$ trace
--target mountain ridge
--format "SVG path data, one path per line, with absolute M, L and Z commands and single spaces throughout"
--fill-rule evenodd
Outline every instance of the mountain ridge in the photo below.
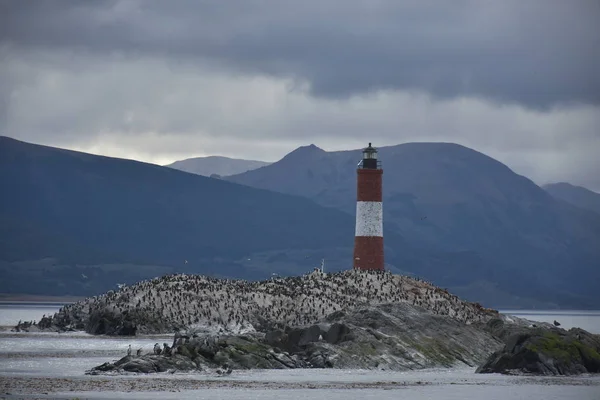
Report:
M 268 162 L 253 160 L 241 159 L 222 156 L 207 156 L 205 157 L 197 157 L 176 161 L 164 166 L 187 172 L 209 177 L 214 175 L 225 176 L 237 174 L 265 166 L 271 164 Z
M 556 198 L 581 208 L 592 211 L 600 215 L 600 194 L 581 186 L 574 185 L 566 182 L 558 182 L 556 183 L 543 185 L 542 188 L 551 195 Z
M 284 251 L 289 248 L 317 252 L 336 247 L 345 248 L 350 255 L 353 237 L 345 232 L 353 232 L 354 220 L 342 212 L 324 208 L 307 199 L 243 186 L 142 162 L 88 154 L 27 143 L 0 136 L 0 181 L 6 193 L 0 200 L 0 219 L 3 223 L 0 233 L 0 278 L 2 292 L 20 291 L 26 293 L 27 270 L 11 268 L 13 262 L 29 260 L 30 270 L 35 269 L 40 277 L 50 269 L 61 268 L 61 279 L 66 277 L 79 291 L 71 294 L 86 294 L 84 288 L 97 287 L 89 281 L 81 281 L 80 275 L 94 276 L 103 283 L 94 290 L 106 290 L 104 271 L 83 270 L 79 264 L 100 265 L 148 265 L 161 266 L 160 271 L 167 272 L 175 268 L 184 273 L 194 267 L 199 272 L 241 277 L 267 277 L 267 271 L 243 267 L 237 260 L 247 255 L 263 252 Z M 43 291 L 42 280 L 37 280 L 38 289 Z M 55 259 L 47 263 L 39 260 Z

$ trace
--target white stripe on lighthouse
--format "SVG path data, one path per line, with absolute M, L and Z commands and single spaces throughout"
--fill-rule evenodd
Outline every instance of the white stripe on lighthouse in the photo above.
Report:
M 383 227 L 382 202 L 357 201 L 356 218 L 356 227 L 355 236 L 360 237 L 370 237 L 374 236 L 379 237 L 383 237 Z

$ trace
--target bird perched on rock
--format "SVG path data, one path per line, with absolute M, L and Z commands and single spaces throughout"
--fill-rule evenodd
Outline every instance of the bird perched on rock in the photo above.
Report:
M 160 355 L 162 351 L 162 349 L 161 349 L 159 344 L 157 342 L 154 346 L 154 352 L 156 355 Z
M 166 343 L 163 343 L 163 354 L 167 356 L 170 356 L 172 354 L 172 350 L 170 346 Z
M 222 368 L 218 368 L 216 372 L 217 372 L 217 374 L 222 376 L 226 375 L 230 375 L 232 373 L 232 369 L 228 364 L 224 364 Z
M 136 353 L 137 356 L 140 356 L 142 352 L 142 348 L 139 348 Z
M 553 324 L 558 327 L 558 326 L 562 325 L 557 321 L 555 320 L 554 319 Z
M 127 351 L 127 356 L 131 356 L 132 351 L 131 346 L 130 344 Z

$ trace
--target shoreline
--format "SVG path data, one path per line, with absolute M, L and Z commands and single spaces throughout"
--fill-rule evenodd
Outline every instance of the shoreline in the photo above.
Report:
M 22 294 L 18 294 L 0 293 L 0 304 L 16 302 L 24 304 L 31 303 L 73 303 L 88 298 L 85 296 L 60 296 L 40 295 Z
M 5 394 L 11 396 L 73 392 L 87 393 L 94 392 L 119 392 L 123 393 L 164 392 L 209 389 L 274 390 L 296 390 L 309 389 L 340 390 L 373 389 L 394 390 L 412 387 L 443 386 L 457 385 L 469 387 L 478 386 L 534 385 L 547 386 L 573 386 L 600 387 L 600 381 L 583 376 L 577 377 L 548 377 L 508 376 L 486 378 L 466 375 L 448 379 L 434 377 L 426 373 L 419 377 L 405 377 L 400 374 L 395 378 L 388 377 L 366 381 L 322 380 L 282 380 L 243 379 L 211 377 L 175 377 L 167 372 L 162 376 L 137 376 L 133 375 L 64 377 L 24 376 L 0 376 L 0 387 Z M 420 371 L 410 371 L 418 374 Z

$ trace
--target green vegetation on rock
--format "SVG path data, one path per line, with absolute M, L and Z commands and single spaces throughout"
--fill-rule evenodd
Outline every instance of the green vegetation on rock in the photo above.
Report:
M 554 332 L 544 332 L 543 335 L 533 342 L 526 345 L 526 348 L 532 351 L 541 353 L 562 362 L 567 362 L 574 359 L 581 359 L 582 356 L 600 361 L 600 355 L 597 350 L 572 337 L 558 334 Z

